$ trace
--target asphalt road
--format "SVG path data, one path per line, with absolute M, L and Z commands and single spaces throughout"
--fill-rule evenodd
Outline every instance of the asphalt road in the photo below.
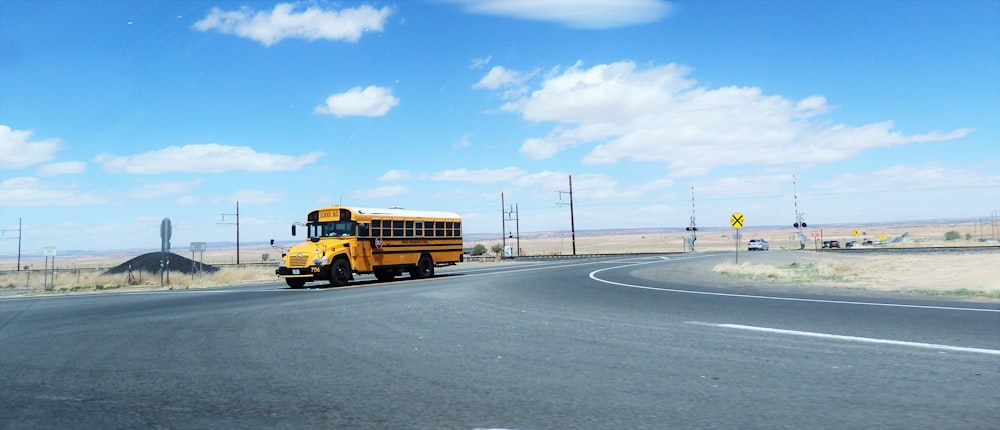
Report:
M 347 288 L 290 290 L 278 283 L 205 290 L 0 299 L 0 428 L 104 428 L 605 429 L 997 428 L 1000 416 L 1000 308 L 997 304 L 873 296 L 818 294 L 778 295 L 751 286 L 727 287 L 671 283 L 670 271 L 693 260 L 652 257 L 458 266 L 425 281 L 359 282 Z

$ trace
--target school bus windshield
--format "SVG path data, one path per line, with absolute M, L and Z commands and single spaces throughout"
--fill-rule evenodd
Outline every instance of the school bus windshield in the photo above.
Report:
M 356 233 L 356 222 L 352 221 L 339 221 L 335 222 L 316 222 L 308 224 L 308 238 L 333 237 L 341 237 L 354 236 Z

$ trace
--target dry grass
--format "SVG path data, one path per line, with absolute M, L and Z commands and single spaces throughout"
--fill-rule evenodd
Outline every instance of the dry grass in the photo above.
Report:
M 974 298 L 1000 299 L 1000 284 L 997 276 L 1000 272 L 993 266 L 998 254 L 990 253 L 968 255 L 915 255 L 893 256 L 815 255 L 810 258 L 827 258 L 831 260 L 809 262 L 795 261 L 782 265 L 762 263 L 720 263 L 709 269 L 714 273 L 736 279 L 804 285 L 831 285 L 855 289 L 903 292 L 926 295 Z
M 857 274 L 851 265 L 839 263 L 802 263 L 794 262 L 784 266 L 775 266 L 770 264 L 730 263 L 721 263 L 713 267 L 712 271 L 726 276 L 743 279 L 765 280 L 787 282 L 816 282 L 821 281 L 844 282 L 850 281 Z
M 83 270 L 59 271 L 54 280 L 48 279 L 50 285 L 48 291 L 54 293 L 89 292 L 114 290 L 135 291 L 188 289 L 213 287 L 238 284 L 248 282 L 271 281 L 276 280 L 273 266 L 250 266 L 248 267 L 227 267 L 213 273 L 204 273 L 193 276 L 177 272 L 170 272 L 168 284 L 165 275 L 162 287 L 159 273 L 135 272 L 130 276 L 126 274 L 105 274 L 101 271 Z M 0 274 L 0 289 L 15 289 L 39 292 L 45 291 L 45 277 L 42 272 L 25 271 Z

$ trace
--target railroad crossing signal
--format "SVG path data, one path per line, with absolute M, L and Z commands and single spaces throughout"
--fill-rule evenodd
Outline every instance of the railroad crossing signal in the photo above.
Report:
M 733 227 L 738 229 L 744 226 L 745 220 L 743 214 L 739 213 L 740 212 L 736 212 L 731 215 L 730 222 Z

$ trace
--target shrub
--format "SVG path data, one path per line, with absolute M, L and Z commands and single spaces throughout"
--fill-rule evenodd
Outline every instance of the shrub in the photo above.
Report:
M 945 239 L 946 241 L 957 240 L 961 238 L 961 234 L 958 232 L 954 230 L 945 233 Z
M 486 253 L 487 249 L 485 245 L 480 244 L 476 244 L 473 248 L 472 250 L 472 254 L 475 255 L 481 255 Z

